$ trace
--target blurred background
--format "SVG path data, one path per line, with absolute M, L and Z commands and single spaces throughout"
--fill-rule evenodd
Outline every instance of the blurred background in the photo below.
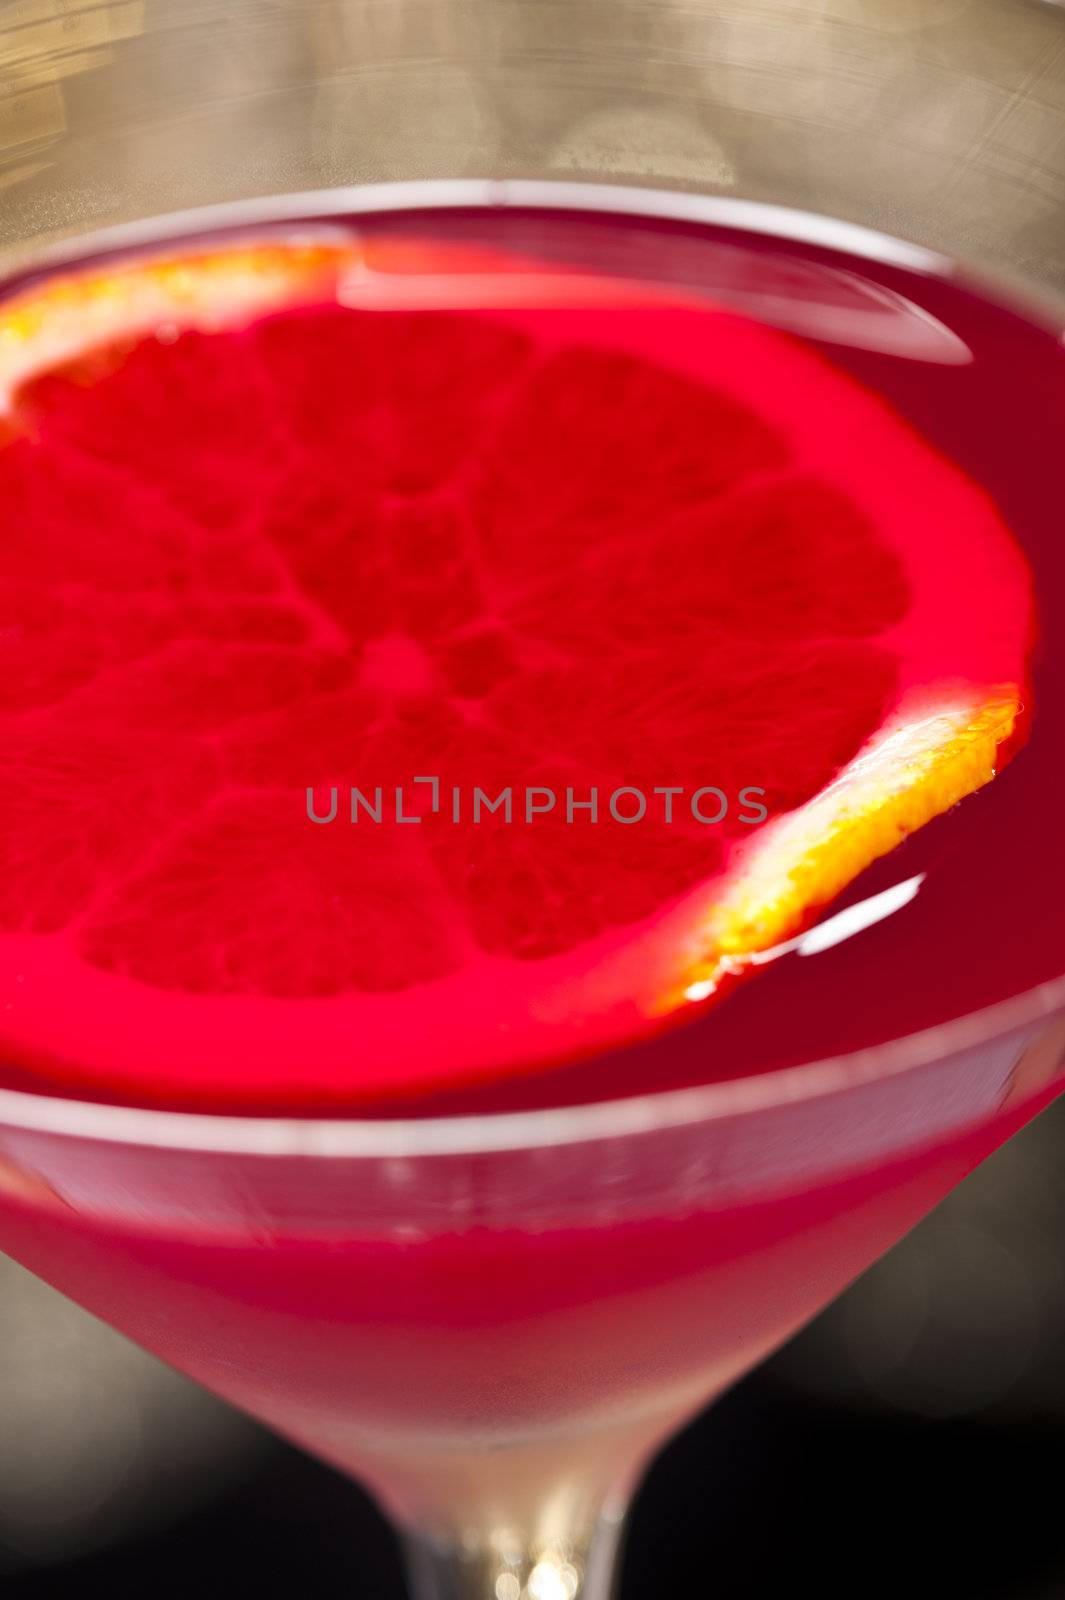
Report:
M 1065 1435 L 1065 1103 L 1061 1101 L 990 1161 L 812 1326 L 671 1444 L 649 1476 L 635 1508 L 621 1600 L 709 1594 L 764 1600 L 806 1580 L 821 1600 L 854 1600 L 857 1573 L 862 1600 L 913 1591 L 977 1600 L 1050 1600 L 1065 1593 L 1065 1524 L 1060 1515 L 1060 1463 Z M 43 1600 L 98 1584 L 111 1596 L 185 1597 L 198 1589 L 370 1600 L 401 1600 L 404 1590 L 392 1536 L 362 1492 L 196 1389 L 0 1257 L 0 1592 L 6 1600 Z

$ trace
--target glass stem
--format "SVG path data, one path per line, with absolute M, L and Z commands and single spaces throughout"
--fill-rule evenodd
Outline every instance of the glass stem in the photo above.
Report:
M 412 1600 L 611 1600 L 616 1593 L 618 1559 L 624 1523 L 624 1506 L 603 1509 L 594 1522 L 564 1531 L 520 1533 L 512 1528 L 466 1530 L 460 1538 L 445 1543 L 426 1535 L 409 1535 L 404 1543 Z
M 632 1495 L 652 1454 L 690 1408 L 675 1407 L 592 1421 L 526 1436 L 475 1435 L 468 1440 L 412 1440 L 386 1454 L 379 1444 L 372 1457 L 364 1443 L 351 1459 L 352 1469 L 373 1491 L 402 1539 L 412 1600 L 614 1600 L 623 1527 Z

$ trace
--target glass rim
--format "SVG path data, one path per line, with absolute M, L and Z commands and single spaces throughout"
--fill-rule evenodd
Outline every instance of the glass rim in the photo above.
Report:
M 745 1114 L 838 1093 L 865 1083 L 891 1078 L 1009 1034 L 1065 1006 L 1065 974 L 994 1004 L 885 1043 L 760 1074 L 618 1098 L 518 1111 L 408 1118 L 264 1116 L 127 1105 L 0 1088 L 0 1127 L 88 1141 L 222 1155 L 327 1159 L 383 1159 L 499 1153 L 628 1137 Z M 457 179 L 362 184 L 216 204 L 96 230 L 52 245 L 16 263 L 1 285 L 91 254 L 118 254 L 196 232 L 214 233 L 303 219 L 319 210 L 333 218 L 394 211 L 499 208 L 585 211 L 740 227 L 929 272 L 949 271 L 953 263 L 937 252 L 850 222 L 757 201 L 627 185 L 545 180 Z
M 398 1159 L 505 1153 L 647 1135 L 687 1125 L 704 1124 L 829 1097 L 870 1083 L 886 1081 L 1005 1037 L 1065 1008 L 1065 975 L 993 1005 L 879 1045 L 763 1073 L 724 1079 L 711 1083 L 566 1105 L 509 1112 L 468 1113 L 410 1118 L 274 1115 L 193 1111 L 69 1098 L 41 1092 L 0 1088 L 0 1128 L 89 1141 L 219 1155 L 329 1159 Z
M 182 238 L 199 231 L 223 233 L 252 226 L 314 221 L 317 214 L 338 224 L 341 218 L 395 211 L 485 209 L 528 209 L 593 212 L 741 228 L 921 271 L 949 271 L 951 259 L 935 249 L 900 239 L 863 224 L 774 203 L 649 186 L 578 180 L 472 178 L 418 179 L 335 186 L 218 202 L 63 236 L 42 247 L 8 245 L 2 253 L 15 252 L 17 276 L 97 253 L 106 254 Z

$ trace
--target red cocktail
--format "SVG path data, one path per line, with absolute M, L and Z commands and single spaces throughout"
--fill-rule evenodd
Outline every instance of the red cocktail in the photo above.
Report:
M 8 668 L 1 712 L 6 882 L 0 902 L 2 1238 L 17 1257 L 186 1371 L 372 1484 L 467 1594 L 602 1593 L 608 1537 L 635 1471 L 666 1433 L 815 1312 L 1055 1091 L 1062 958 L 1052 837 L 1056 672 L 1042 649 L 1064 595 L 1050 497 L 1065 369 L 1054 331 L 950 277 L 935 257 L 825 224 L 815 239 L 660 216 L 627 202 L 576 212 L 546 191 L 494 212 L 467 205 L 236 225 L 86 258 L 12 289 L 0 322 L 7 418 L 0 459 Z

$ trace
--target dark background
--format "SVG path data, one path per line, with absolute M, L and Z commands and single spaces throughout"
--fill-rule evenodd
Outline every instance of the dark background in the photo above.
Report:
M 777 1597 L 804 1580 L 822 1600 L 893 1600 L 910 1591 L 979 1600 L 1045 1600 L 1065 1594 L 1065 1525 L 1059 1513 L 1065 1406 L 1065 1105 L 1060 1104 L 992 1159 L 908 1239 L 787 1348 L 676 1439 L 653 1469 L 635 1506 L 621 1600 L 660 1600 L 664 1595 Z M 182 1597 L 199 1590 L 399 1600 L 403 1585 L 392 1537 L 362 1492 L 209 1399 L 12 1266 L 0 1270 L 0 1591 L 6 1600 L 43 1600 L 97 1583 L 111 1596 Z

